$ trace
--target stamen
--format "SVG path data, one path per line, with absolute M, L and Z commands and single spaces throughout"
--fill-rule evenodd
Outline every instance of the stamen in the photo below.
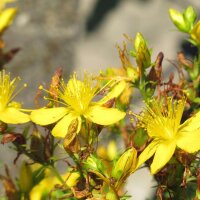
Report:
M 63 105 L 66 106 L 68 106 L 66 103 L 55 99 L 44 96 L 43 98 L 46 100 L 52 101 Z
M 16 93 L 14 93 L 10 99 L 11 102 L 23 89 L 27 87 L 27 84 L 25 84 L 20 88 L 19 89 Z M 18 80 L 20 80 L 19 78 Z M 16 86 L 17 86 L 17 85 L 16 84 Z M 14 91 L 13 90 L 13 92 L 14 92 Z

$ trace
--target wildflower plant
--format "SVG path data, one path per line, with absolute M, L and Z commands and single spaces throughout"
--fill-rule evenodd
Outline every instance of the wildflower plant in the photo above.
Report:
M 174 9 L 169 10 L 170 18 L 179 31 L 186 33 L 190 44 L 197 47 L 197 52 L 193 60 L 189 60 L 182 51 L 177 54 L 177 63 L 169 62 L 179 79 L 175 79 L 172 73 L 168 78 L 164 76 L 162 64 L 165 55 L 160 51 L 154 61 L 151 54 L 152 50 L 149 46 L 147 41 L 141 33 L 137 33 L 134 39 L 127 35 L 122 46 L 118 45 L 117 47 L 121 64 L 119 68 L 110 68 L 95 75 L 85 73 L 82 79 L 74 72 L 68 81 L 62 75 L 62 69 L 57 69 L 48 87 L 39 86 L 35 99 L 35 108 L 23 109 L 21 103 L 16 101 L 16 97 L 26 85 L 18 88 L 19 78 L 14 78 L 4 69 L 4 64 L 13 58 L 13 56 L 6 60 L 7 54 L 3 52 L 4 42 L 0 40 L 0 69 L 0 131 L 2 144 L 9 144 L 17 153 L 14 163 L 20 163 L 19 173 L 14 178 L 10 173 L 9 167 L 5 164 L 5 172 L 0 175 L 5 191 L 5 199 L 12 200 L 23 200 L 65 199 L 74 200 L 78 199 L 97 200 L 124 200 L 132 198 L 124 187 L 128 179 L 134 172 L 142 167 L 147 167 L 155 180 L 155 194 L 150 199 L 184 199 L 188 200 L 195 199 L 200 199 L 200 170 L 199 166 L 200 136 L 200 113 L 199 109 L 200 99 L 199 95 L 200 87 L 199 81 L 200 73 L 200 26 L 195 9 L 190 6 L 181 12 Z M 1 40 L 4 32 L 10 25 L 16 12 L 16 8 L 6 8 L 6 3 L 15 2 L 12 0 L 0 1 L 0 34 Z M 134 96 L 135 89 L 139 91 L 143 106 L 135 111 Z M 127 50 L 127 42 L 131 43 L 132 48 Z M 23 159 L 22 163 L 17 159 L 23 154 Z M 42 107 L 40 104 L 41 100 L 45 100 Z M 62 170 L 58 167 L 62 164 Z

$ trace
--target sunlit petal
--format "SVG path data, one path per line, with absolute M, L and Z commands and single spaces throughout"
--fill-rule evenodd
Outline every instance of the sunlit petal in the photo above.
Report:
M 118 110 L 119 109 L 112 108 L 108 108 L 96 105 L 89 107 L 89 108 L 85 114 L 84 112 L 84 117 L 97 124 L 104 125 L 110 125 L 117 122 L 125 117 L 126 113 Z
M 30 116 L 28 114 L 24 114 L 24 113 L 15 108 L 7 108 L 1 112 L 0 113 L 0 121 L 3 121 L 5 123 L 12 124 L 16 124 L 25 123 L 29 121 L 30 121 Z
M 146 161 L 151 157 L 152 157 L 155 152 L 157 148 L 159 143 L 155 140 L 153 141 L 145 148 L 143 152 L 139 155 L 137 164 L 136 168 L 138 168 Z
M 126 86 L 126 82 L 124 81 L 120 81 L 106 96 L 99 101 L 97 103 L 101 105 L 112 99 L 117 97 L 122 93 Z
M 182 149 L 189 153 L 193 153 L 199 150 L 200 148 L 200 129 L 192 130 L 191 131 L 185 130 L 184 129 L 180 131 L 177 135 L 177 146 Z
M 153 161 L 151 165 L 151 173 L 154 174 L 158 172 L 171 158 L 173 155 L 176 147 L 176 143 L 174 139 L 173 141 L 168 141 L 160 142 L 155 153 Z
M 68 130 L 69 126 L 74 119 L 78 119 L 79 123 L 78 121 L 78 126 L 76 132 L 77 134 L 80 130 L 80 127 L 81 121 L 80 117 L 77 117 L 77 116 L 70 113 L 70 114 L 67 115 L 60 120 L 53 129 L 52 131 L 52 135 L 55 137 L 57 137 L 64 138 L 68 132 Z M 69 139 L 71 139 L 71 140 L 75 137 Z
M 57 121 L 62 118 L 62 117 L 68 113 L 68 110 L 66 108 L 62 107 L 57 107 L 55 108 L 44 108 L 36 110 L 34 110 L 31 114 L 31 120 L 37 124 L 42 125 L 46 125 L 51 124 Z
M 200 111 L 198 112 L 193 116 L 184 122 L 179 128 L 179 130 L 185 129 L 183 130 L 186 131 L 186 130 L 189 131 L 195 130 L 199 128 L 200 128 Z

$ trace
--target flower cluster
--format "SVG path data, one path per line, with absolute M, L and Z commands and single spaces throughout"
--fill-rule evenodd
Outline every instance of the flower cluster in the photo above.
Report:
M 168 82 L 163 79 L 162 63 L 164 55 L 161 51 L 154 62 L 151 56 L 152 50 L 148 47 L 148 43 L 141 33 L 137 33 L 135 39 L 125 36 L 132 44 L 132 48 L 129 52 L 125 41 L 122 48 L 117 45 L 121 64 L 120 68 L 110 68 L 95 76 L 85 73 L 82 81 L 74 72 L 66 83 L 61 69 L 57 69 L 47 90 L 41 85 L 35 98 L 36 108 L 23 109 L 21 103 L 16 101 L 17 96 L 27 85 L 18 88 L 20 77 L 12 78 L 4 69 L 4 63 L 0 68 L 0 138 L 2 144 L 11 143 L 18 154 L 13 163 L 18 161 L 19 156 L 24 154 L 26 161 L 22 161 L 16 183 L 9 172 L 9 168 L 5 165 L 5 174 L 0 175 L 5 191 L 6 199 L 11 200 L 29 199 L 33 200 L 52 199 L 67 199 L 74 200 L 78 199 L 95 200 L 127 200 L 129 197 L 123 188 L 129 176 L 142 166 L 147 166 L 157 182 L 156 195 L 158 199 L 200 199 L 200 161 L 199 157 L 200 147 L 200 113 L 199 109 L 200 99 L 199 95 L 200 87 L 199 79 L 200 75 L 200 21 L 196 21 L 197 15 L 194 9 L 190 6 L 182 13 L 174 9 L 170 9 L 170 16 L 177 29 L 189 35 L 189 42 L 196 47 L 198 51 L 193 61 L 188 60 L 183 53 L 178 53 L 178 63 L 176 67 L 179 79 L 175 80 L 172 74 L 168 77 Z M 15 0 L 1 0 L 0 5 L 0 36 L 11 23 L 16 12 L 16 8 L 6 8 L 6 4 Z M 135 111 L 135 89 L 139 93 L 144 103 L 144 107 Z M 45 93 L 43 106 L 39 106 L 43 92 Z M 58 162 L 63 164 L 61 173 L 57 166 Z M 4 55 L 0 51 L 0 59 L 4 60 Z M 119 140 L 123 147 L 119 147 Z M 19 124 L 29 123 L 24 126 Z M 132 58 L 136 60 L 132 64 Z M 187 73 L 188 79 L 184 78 Z

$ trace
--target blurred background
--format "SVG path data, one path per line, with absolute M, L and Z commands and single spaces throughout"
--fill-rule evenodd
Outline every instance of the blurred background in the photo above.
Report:
M 5 34 L 4 37 L 8 49 L 16 47 L 20 47 L 20 51 L 15 57 L 7 66 L 7 71 L 10 71 L 13 76 L 20 76 L 24 82 L 28 83 L 28 89 L 23 91 L 24 96 L 21 98 L 26 108 L 33 106 L 34 98 L 38 85 L 42 83 L 48 84 L 55 70 L 59 67 L 63 68 L 65 77 L 68 78 L 71 72 L 76 71 L 80 74 L 85 70 L 97 74 L 100 70 L 104 70 L 108 67 L 120 67 L 121 64 L 115 44 L 121 44 L 126 39 L 122 36 L 125 33 L 132 37 L 135 37 L 136 32 L 141 32 L 148 42 L 149 46 L 153 48 L 153 61 L 161 50 L 165 54 L 165 59 L 163 65 L 166 69 L 169 63 L 166 59 L 175 60 L 177 51 L 193 52 L 190 46 L 183 40 L 184 36 L 176 30 L 169 18 L 168 12 L 169 8 L 174 8 L 182 10 L 191 4 L 199 12 L 200 8 L 199 0 L 19 0 L 15 3 L 18 8 L 18 13 L 13 24 Z M 151 196 L 152 178 L 146 169 L 142 169 L 129 178 L 127 189 L 135 200 L 144 200 Z M 0 145 L 0 160 L 7 160 L 6 153 L 8 149 Z M 11 154 L 10 161 L 10 168 L 13 164 Z

